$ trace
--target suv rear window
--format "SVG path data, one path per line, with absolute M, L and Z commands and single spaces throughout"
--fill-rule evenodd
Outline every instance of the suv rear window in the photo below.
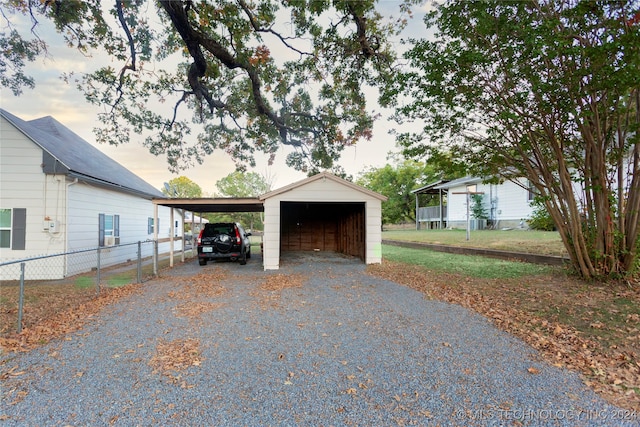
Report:
M 215 236 L 220 234 L 235 235 L 235 232 L 233 224 L 206 224 L 203 234 L 203 237 L 210 237 Z

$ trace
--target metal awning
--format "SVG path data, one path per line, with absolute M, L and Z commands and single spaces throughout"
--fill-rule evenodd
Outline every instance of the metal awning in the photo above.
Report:
M 158 205 L 200 213 L 205 212 L 264 212 L 264 206 L 263 201 L 258 198 L 152 198 L 154 205 Z

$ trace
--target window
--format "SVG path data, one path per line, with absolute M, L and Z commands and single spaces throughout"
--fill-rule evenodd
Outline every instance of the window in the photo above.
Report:
M 0 209 L 0 248 L 10 248 L 11 246 L 12 214 L 12 209 Z
M 12 209 L 0 209 L 0 248 L 10 248 L 13 250 L 24 250 L 26 245 L 26 209 L 22 208 L 14 208 Z
M 120 244 L 119 223 L 119 215 L 99 214 L 99 246 L 111 246 Z
M 152 235 L 150 234 L 154 234 L 154 218 L 150 217 L 148 217 L 148 229 L 147 234 Z
M 537 191 L 530 180 L 527 181 L 528 185 L 527 200 L 530 202 L 534 200 Z

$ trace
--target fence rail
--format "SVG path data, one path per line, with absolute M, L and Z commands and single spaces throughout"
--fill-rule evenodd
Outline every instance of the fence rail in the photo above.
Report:
M 54 254 L 37 256 L 21 259 L 9 260 L 0 263 L 0 279 L 4 293 L 15 292 L 18 288 L 17 333 L 22 332 L 24 311 L 29 299 L 25 297 L 25 291 L 31 287 L 50 285 L 72 285 L 85 288 L 95 286 L 97 296 L 103 286 L 116 286 L 132 283 L 140 283 L 157 274 L 160 262 L 159 247 L 164 243 L 151 240 L 104 247 L 89 248 Z M 7 303 L 8 297 L 3 296 L 2 303 Z M 165 259 L 171 253 L 162 252 Z M 4 326 L 2 332 L 6 332 Z

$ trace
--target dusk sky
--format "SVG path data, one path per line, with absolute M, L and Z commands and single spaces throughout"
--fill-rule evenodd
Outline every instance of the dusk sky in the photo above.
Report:
M 217 152 L 207 158 L 203 164 L 194 166 L 175 174 L 169 172 L 165 157 L 152 155 L 142 144 L 142 136 L 138 142 L 133 135 L 131 144 L 112 146 L 95 143 L 93 128 L 99 126 L 97 114 L 101 109 L 86 102 L 83 95 L 71 84 L 65 83 L 61 78 L 62 72 L 90 72 L 109 59 L 100 56 L 99 51 L 91 57 L 85 57 L 75 50 L 67 47 L 60 36 L 53 31 L 43 19 L 39 33 L 49 44 L 50 58 L 40 58 L 35 62 L 27 65 L 26 72 L 36 79 L 36 89 L 25 89 L 21 96 L 15 97 L 8 89 L 0 88 L 0 107 L 24 120 L 29 120 L 46 116 L 52 116 L 84 139 L 155 187 L 161 189 L 164 183 L 178 176 L 186 176 L 200 186 L 205 194 L 212 194 L 216 191 L 215 182 L 236 170 L 234 164 L 224 152 Z M 372 141 L 362 141 L 359 145 L 345 150 L 339 163 L 354 178 L 368 166 L 379 167 L 386 165 L 387 153 L 397 151 L 393 136 L 387 133 L 395 124 L 388 120 L 389 113 L 377 108 L 376 93 L 371 92 L 370 107 L 383 114 L 374 126 Z M 305 178 L 305 174 L 285 166 L 286 151 L 281 147 L 273 166 L 267 165 L 266 156 L 257 155 L 257 166 L 251 171 L 267 177 L 275 189 Z M 420 15 L 416 14 L 411 25 L 412 33 L 424 31 Z M 385 7 L 398 6 L 396 1 L 382 1 Z M 197 138 L 195 130 L 188 138 Z M 114 68 L 121 69 L 121 64 L 114 64 Z

